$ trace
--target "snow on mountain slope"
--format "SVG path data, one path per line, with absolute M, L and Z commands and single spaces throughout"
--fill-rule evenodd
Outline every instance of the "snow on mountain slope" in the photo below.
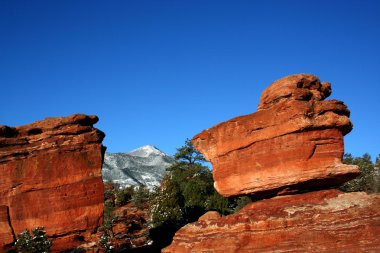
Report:
M 106 153 L 104 159 L 102 170 L 103 181 L 108 182 L 112 182 L 120 185 L 121 187 L 145 185 L 149 188 L 152 188 L 159 185 L 166 172 L 166 168 L 167 168 L 174 163 L 173 157 L 172 157 L 153 146 L 148 145 L 139 148 L 127 153 Z

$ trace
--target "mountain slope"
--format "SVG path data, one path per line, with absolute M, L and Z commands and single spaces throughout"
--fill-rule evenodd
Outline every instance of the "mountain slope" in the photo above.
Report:
M 108 182 L 112 182 L 120 185 L 121 187 L 145 185 L 149 188 L 160 185 L 159 184 L 166 172 L 166 168 L 167 168 L 174 163 L 174 159 L 170 156 L 153 146 L 148 145 L 139 148 L 127 153 L 106 153 L 104 159 L 102 170 L 103 181 Z

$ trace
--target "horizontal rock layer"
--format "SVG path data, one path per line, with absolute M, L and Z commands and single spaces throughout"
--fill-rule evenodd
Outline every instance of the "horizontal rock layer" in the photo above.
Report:
M 344 151 L 343 136 L 353 129 L 349 117 L 349 111 L 343 102 L 335 100 L 321 101 L 332 92 L 329 83 L 321 83 L 316 76 L 300 74 L 280 79 L 263 92 L 258 112 L 229 120 L 204 131 L 193 138 L 193 144 L 212 164 L 216 191 L 225 196 L 251 194 L 264 197 L 307 188 L 329 186 L 340 184 L 358 175 L 359 171 L 357 166 L 343 165 L 341 161 Z
M 104 149 L 101 143 L 104 137 L 103 133 L 92 126 L 98 121 L 98 117 L 77 114 L 68 117 L 58 118 L 49 118 L 24 126 L 13 128 L 0 125 L 0 205 L 6 206 L 9 211 L 8 222 L 16 235 L 26 229 L 30 230 L 38 226 L 44 226 L 48 236 L 53 238 L 53 251 L 71 248 L 86 241 L 102 222 L 103 210 L 103 185 L 101 175 L 101 171 Z M 8 228 L 0 226 L 0 234 L 5 233 Z
M 176 234 L 171 245 L 161 252 L 166 253 L 199 253 L 266 252 L 380 252 L 380 199 L 380 195 L 369 195 L 365 193 L 342 193 L 336 190 L 324 190 L 303 194 L 277 197 L 252 203 L 245 207 L 236 214 L 227 216 L 214 220 L 204 220 L 189 224 L 179 230 Z

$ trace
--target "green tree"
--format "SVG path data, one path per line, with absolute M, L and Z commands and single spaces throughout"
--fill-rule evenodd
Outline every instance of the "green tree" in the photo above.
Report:
M 119 206 L 123 206 L 130 202 L 133 197 L 135 194 L 135 188 L 134 186 L 130 186 L 128 187 L 119 189 L 115 191 L 116 198 L 115 203 L 115 205 Z
M 184 146 L 178 148 L 175 157 L 176 161 L 175 164 L 168 168 L 168 175 L 162 183 L 161 189 L 156 193 L 154 202 L 151 213 L 153 224 L 156 225 L 167 223 L 175 223 L 182 224 L 196 220 L 202 214 L 209 210 L 213 210 L 218 211 L 223 214 L 229 213 L 229 200 L 219 195 L 214 189 L 213 184 L 214 183 L 210 169 L 203 165 L 203 162 L 206 161 L 202 154 L 196 150 L 190 140 L 187 139 Z
M 186 139 L 185 141 L 185 145 L 179 148 L 177 148 L 177 152 L 174 157 L 177 161 L 187 163 L 188 165 L 192 165 L 197 163 L 199 164 L 206 161 L 203 155 L 197 150 L 196 150 L 191 141 L 192 140 Z
M 361 174 L 356 178 L 347 182 L 340 187 L 341 190 L 348 192 L 362 191 L 369 192 L 380 192 L 379 177 L 379 173 L 378 169 L 375 169 L 375 164 L 372 162 L 371 157 L 367 152 L 360 157 L 354 157 L 350 154 L 345 154 L 343 160 L 344 164 L 350 164 L 359 166 Z
M 138 186 L 136 191 L 135 189 L 131 198 L 131 202 L 137 207 L 141 209 L 142 209 L 147 206 L 149 201 L 151 198 L 151 193 L 147 187 L 143 185 Z
M 205 203 L 206 210 L 211 211 L 217 211 L 222 214 L 225 215 L 231 213 L 231 211 L 229 201 L 228 199 L 222 196 L 214 190 L 212 194 L 213 195 L 208 196 L 208 197 Z
M 104 208 L 103 212 L 104 216 L 103 226 L 99 229 L 104 230 L 111 230 L 116 217 L 115 217 L 113 213 L 114 209 L 114 205 L 112 200 L 111 199 L 107 199 L 104 204 Z
M 251 198 L 250 198 L 247 196 L 240 196 L 235 199 L 235 203 L 236 205 L 234 209 L 235 213 L 236 212 L 243 208 L 244 207 L 248 204 L 252 202 Z
M 163 181 L 161 188 L 156 188 L 154 197 L 152 199 L 150 208 L 151 220 L 153 226 L 156 227 L 166 224 L 175 224 L 179 222 L 182 218 L 181 211 L 181 207 L 183 204 L 183 198 L 180 192 L 179 186 L 171 180 L 169 176 L 166 176 Z
M 17 240 L 15 244 L 17 248 L 19 253 L 46 253 L 50 252 L 50 247 L 52 246 L 52 242 L 48 239 L 46 235 L 46 231 L 44 231 L 44 227 L 38 227 L 32 230 L 32 234 L 27 230 L 24 231 L 17 236 Z

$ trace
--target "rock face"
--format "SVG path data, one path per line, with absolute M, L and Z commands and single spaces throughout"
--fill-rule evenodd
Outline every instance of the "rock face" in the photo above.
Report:
M 0 249 L 13 241 L 14 236 L 26 229 L 32 229 L 38 226 L 44 226 L 48 236 L 53 238 L 53 252 L 74 247 L 85 242 L 102 222 L 104 193 L 101 171 L 103 156 L 105 149 L 101 143 L 104 137 L 103 133 L 92 126 L 98 121 L 98 117 L 78 114 L 67 117 L 61 118 L 50 118 L 27 125 L 14 128 L 0 125 Z
M 368 195 L 364 193 L 342 193 L 336 190 L 325 190 L 290 196 L 281 196 L 249 204 L 236 214 L 226 216 L 216 220 L 205 220 L 186 225 L 177 232 L 171 245 L 163 250 L 164 253 L 182 253 L 187 252 L 195 253 L 208 252 L 212 253 L 253 252 L 380 252 L 380 195 Z
M 204 131 L 193 138 L 194 146 L 212 162 L 216 189 L 224 196 L 247 194 L 260 198 L 273 197 L 273 198 L 255 202 L 248 205 L 235 214 L 213 219 L 201 219 L 180 229 L 176 234 L 171 245 L 163 250 L 163 253 L 240 252 L 380 252 L 380 195 L 369 195 L 363 192 L 351 193 L 343 193 L 337 190 L 314 190 L 339 184 L 358 174 L 358 167 L 341 164 L 343 152 L 343 138 L 352 128 L 349 118 L 349 111 L 343 103 L 337 100 L 323 101 L 331 92 L 330 84 L 320 82 L 316 76 L 300 74 L 283 78 L 269 86 L 262 94 L 257 113 L 235 118 Z M 299 193 L 294 195 L 280 196 L 290 193 Z M 301 191 L 312 191 L 305 194 Z
M 352 130 L 352 125 L 349 119 L 349 111 L 343 102 L 335 100 L 323 100 L 331 94 L 331 88 L 329 83 L 321 82 L 316 76 L 305 74 L 299 74 L 280 79 L 272 84 L 262 93 L 257 112 L 249 115 L 237 117 L 217 125 L 200 133 L 193 138 L 193 144 L 212 164 L 216 190 L 225 197 L 246 194 L 255 195 L 259 198 L 284 194 L 300 190 L 338 185 L 358 175 L 359 171 L 357 166 L 345 165 L 341 163 L 344 150 L 343 136 Z
M 0 251 L 1 253 L 1 248 L 8 244 L 9 244 L 13 243 L 14 239 L 14 237 L 12 229 L 10 226 L 9 222 L 9 218 L 8 207 L 6 206 L 0 206 Z

